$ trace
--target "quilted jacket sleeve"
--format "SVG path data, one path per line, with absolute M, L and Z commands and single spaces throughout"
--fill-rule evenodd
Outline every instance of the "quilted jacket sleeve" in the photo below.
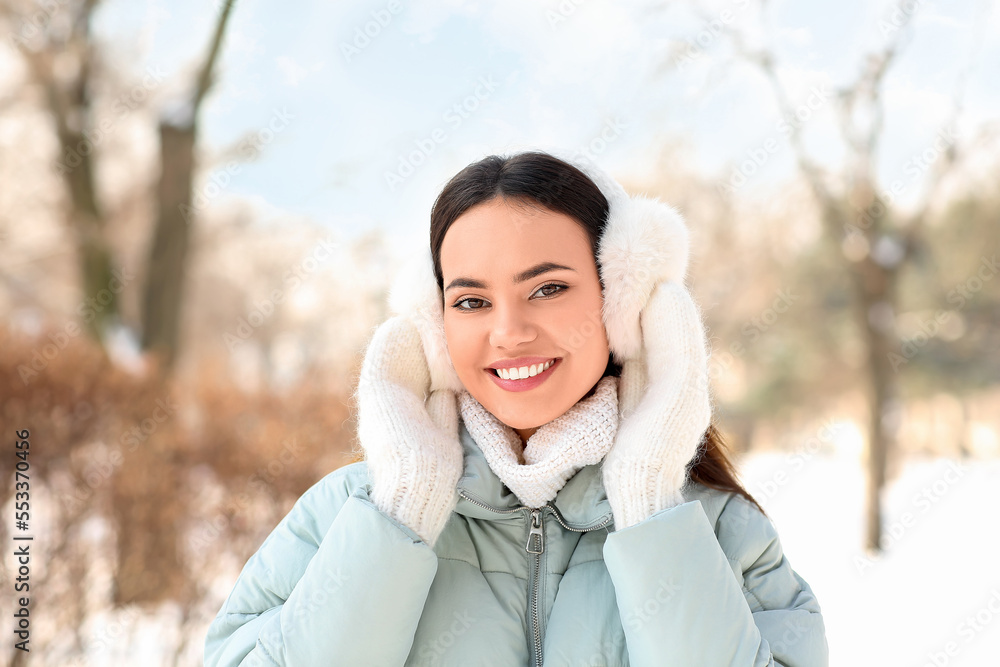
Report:
M 437 555 L 415 532 L 380 512 L 368 497 L 369 485 L 348 483 L 352 477 L 343 468 L 327 476 L 303 494 L 245 565 L 231 592 L 209 628 L 205 642 L 205 666 L 256 665 L 307 667 L 314 665 L 353 664 L 403 665 L 411 648 L 417 624 L 437 569 Z
M 604 546 L 605 561 L 612 579 L 625 631 L 630 663 L 633 667 L 708 665 L 716 667 L 828 667 L 828 646 L 820 606 L 809 585 L 793 569 L 785 557 L 773 523 L 745 499 L 734 493 L 721 512 L 715 532 L 699 499 L 658 512 L 636 525 L 609 534 Z

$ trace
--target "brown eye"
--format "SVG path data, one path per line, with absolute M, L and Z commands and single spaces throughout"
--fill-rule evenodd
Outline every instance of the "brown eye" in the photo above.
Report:
M 455 303 L 452 307 L 457 310 L 461 311 L 463 310 L 467 311 L 476 310 L 480 308 L 466 308 L 459 305 L 469 301 L 475 302 L 484 303 L 486 302 L 482 299 L 471 298 L 467 298 L 459 301 Z
M 560 289 L 546 293 L 544 296 L 550 296 L 559 293 L 560 291 L 564 291 L 568 289 L 568 287 L 563 285 L 555 284 L 547 284 L 539 288 L 539 289 L 536 293 L 540 293 L 544 290 L 551 287 Z

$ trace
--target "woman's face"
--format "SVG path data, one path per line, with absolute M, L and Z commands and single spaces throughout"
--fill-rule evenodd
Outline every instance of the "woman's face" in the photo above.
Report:
M 603 300 L 598 272 L 586 231 L 571 216 L 496 199 L 471 208 L 452 223 L 442 243 L 440 259 L 444 286 L 444 327 L 451 360 L 463 385 L 490 413 L 518 432 L 524 442 L 540 426 L 561 415 L 590 392 L 602 376 L 608 362 L 609 348 L 601 316 Z M 523 368 L 538 375 L 524 379 L 502 379 L 493 372 L 498 367 L 525 374 Z

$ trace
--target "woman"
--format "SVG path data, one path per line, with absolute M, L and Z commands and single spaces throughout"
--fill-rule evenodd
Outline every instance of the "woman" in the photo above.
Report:
M 463 169 L 444 188 L 431 211 L 431 251 L 401 273 L 389 298 L 395 315 L 377 328 L 368 346 L 357 388 L 359 439 L 366 460 L 335 470 L 306 492 L 248 562 L 207 634 L 206 665 L 543 665 L 825 666 L 829 654 L 821 611 L 813 592 L 785 558 L 773 525 L 736 479 L 711 420 L 707 343 L 699 311 L 684 286 L 689 250 L 688 233 L 678 212 L 654 199 L 631 196 L 593 164 L 558 153 L 527 152 L 507 157 L 490 156 Z

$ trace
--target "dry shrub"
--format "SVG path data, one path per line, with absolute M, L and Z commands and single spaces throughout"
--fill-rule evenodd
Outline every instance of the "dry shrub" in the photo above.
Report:
M 115 365 L 100 347 L 82 335 L 63 340 L 60 350 L 46 332 L 33 339 L 0 326 L 0 425 L 7 441 L 12 443 L 15 430 L 31 430 L 30 472 L 33 485 L 44 484 L 61 500 L 57 509 L 66 525 L 94 514 L 108 518 L 116 533 L 113 604 L 154 603 L 169 599 L 191 604 L 191 596 L 205 589 L 183 543 L 208 517 L 215 549 L 236 548 L 235 559 L 244 560 L 299 495 L 328 472 L 350 461 L 354 428 L 348 398 L 325 389 L 322 376 L 312 375 L 283 392 L 245 392 L 234 386 L 220 363 L 204 364 L 191 378 L 163 381 L 154 373 L 137 376 Z M 13 476 L 5 472 L 0 482 L 3 499 L 11 498 Z M 263 518 L 252 510 L 263 498 L 274 509 Z M 208 479 L 212 492 L 203 497 L 199 489 Z

